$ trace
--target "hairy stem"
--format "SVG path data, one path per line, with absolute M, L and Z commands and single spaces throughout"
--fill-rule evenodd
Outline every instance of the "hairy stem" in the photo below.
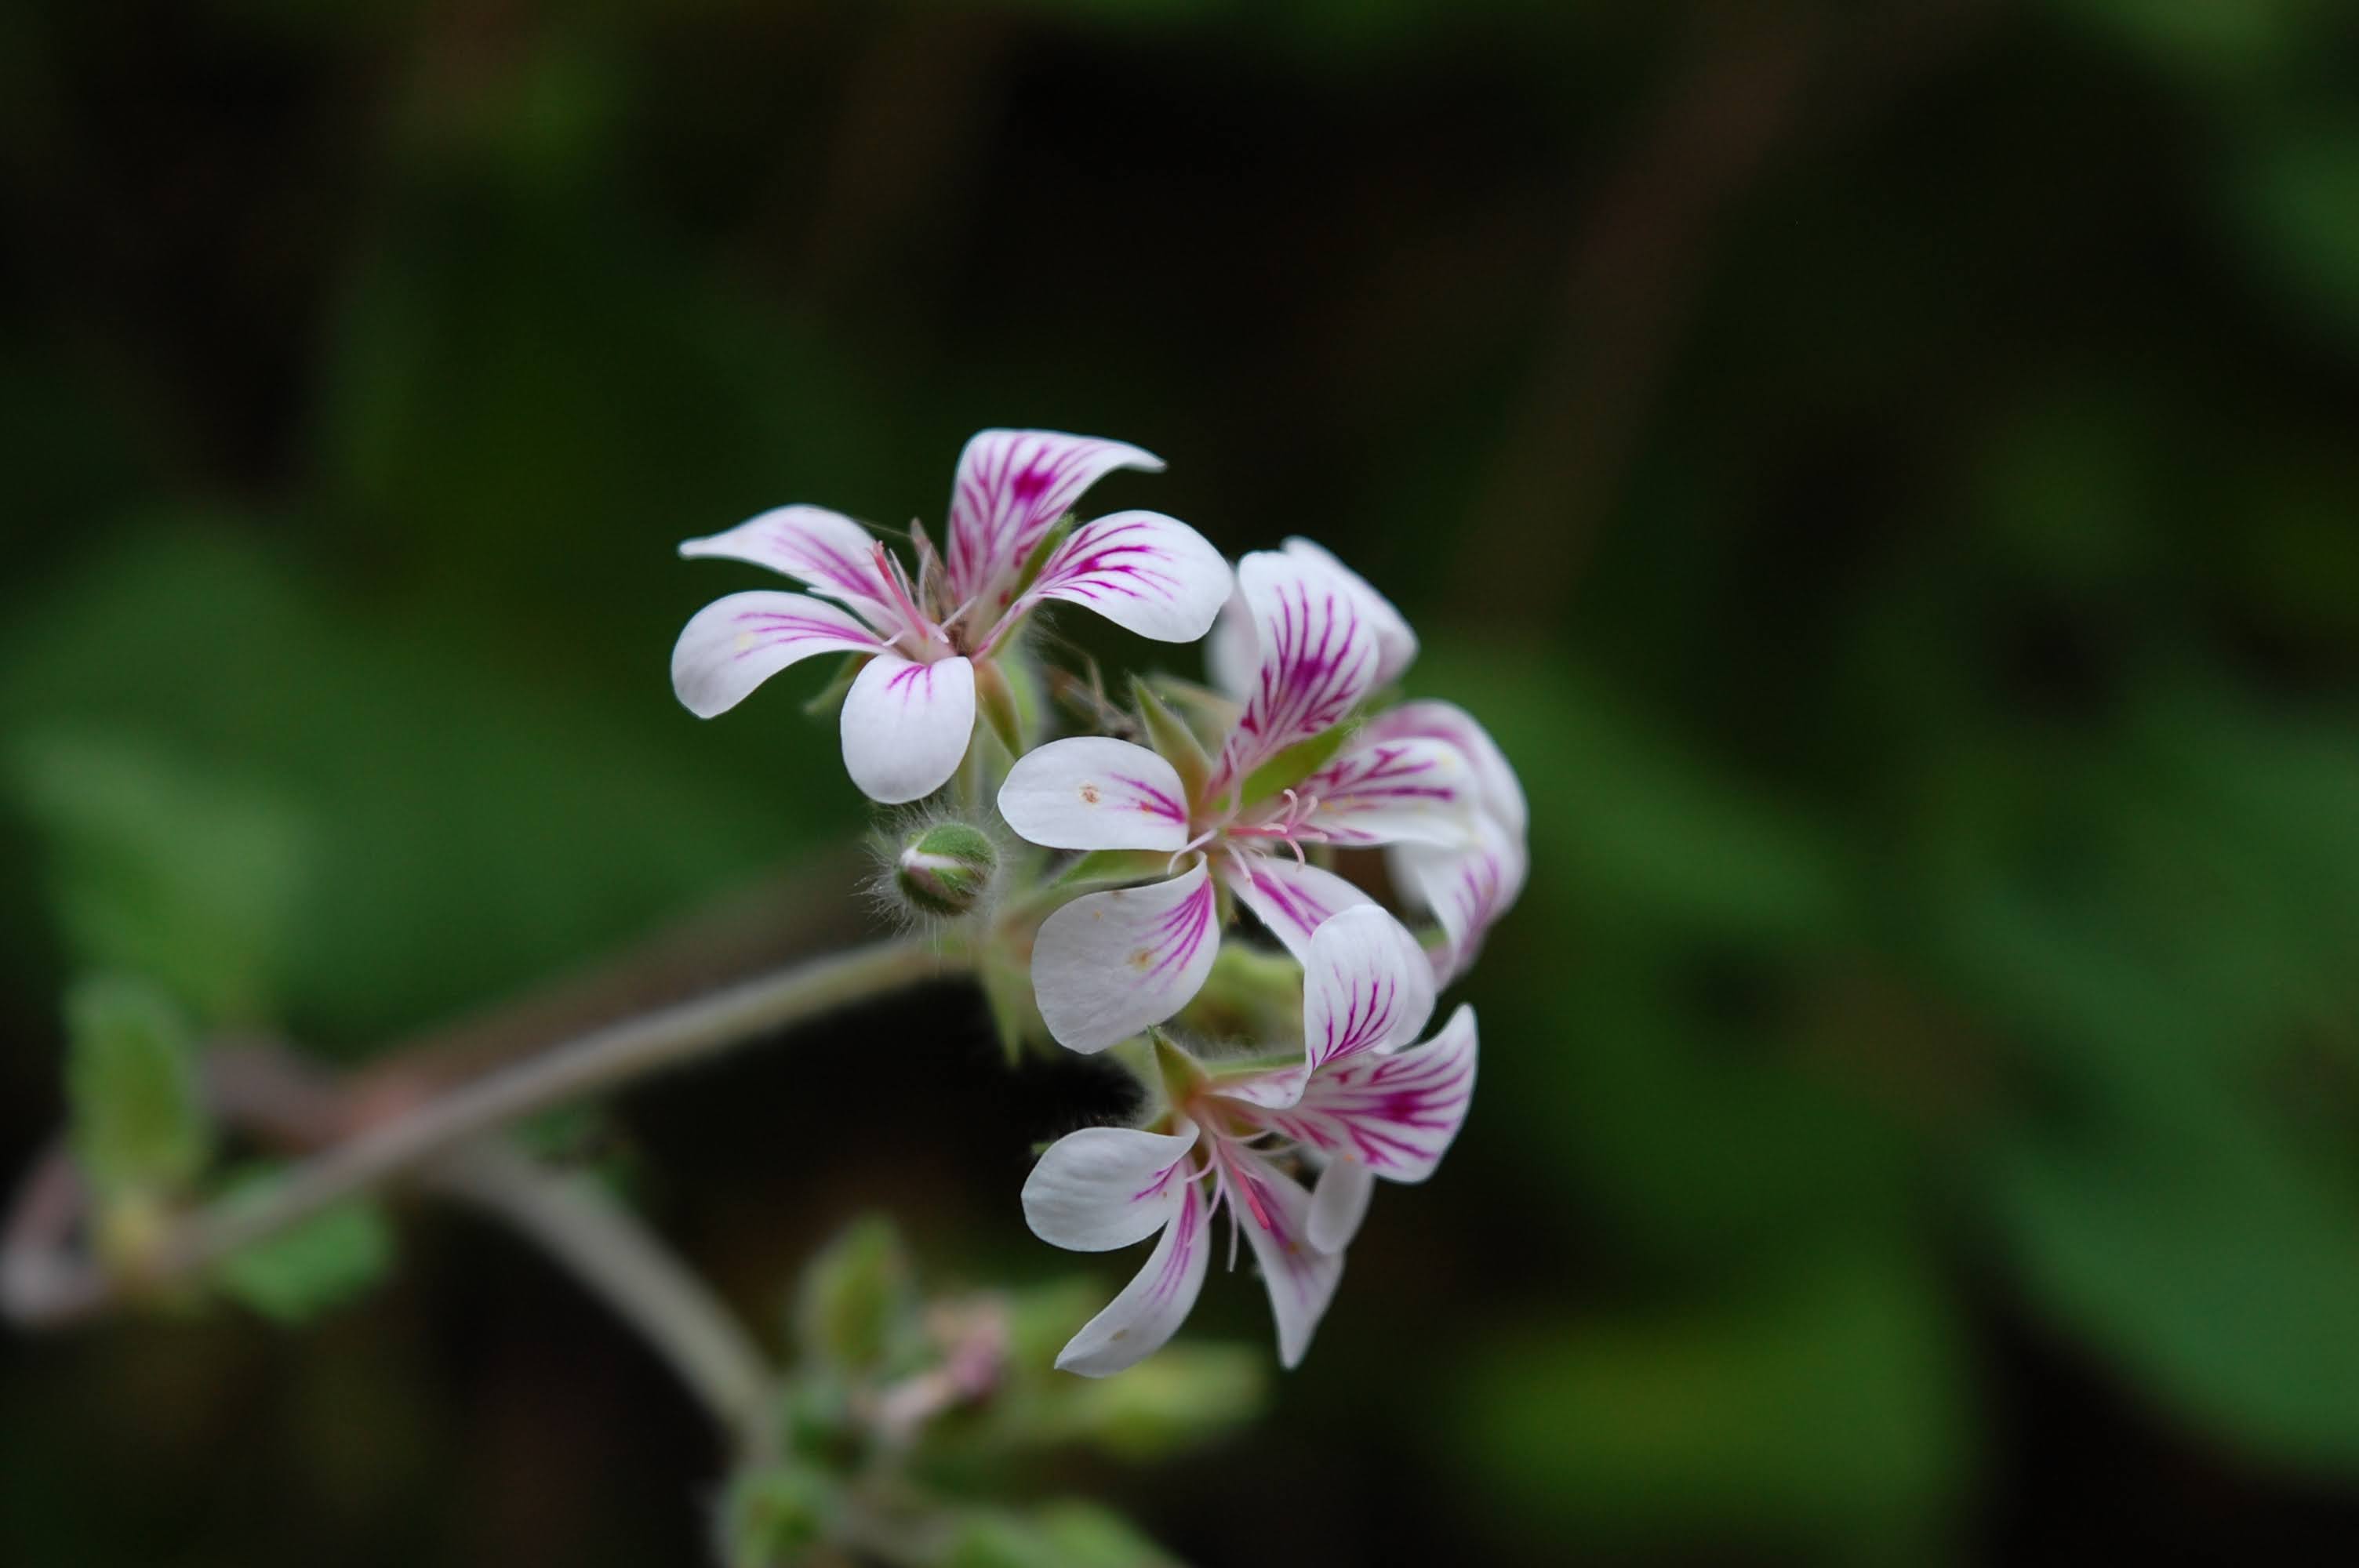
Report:
M 410 1110 L 367 1127 L 299 1164 L 261 1198 L 206 1207 L 169 1233 L 142 1262 L 137 1284 L 150 1287 L 201 1273 L 229 1255 L 522 1118 L 684 1064 L 851 1002 L 967 968 L 968 960 L 926 938 L 901 938 L 790 968 L 581 1035 L 450 1089 Z M 110 1303 L 118 1284 L 73 1250 L 57 1215 L 78 1208 L 79 1184 L 67 1170 L 38 1176 L 19 1203 L 0 1249 L 0 1313 L 28 1327 L 86 1316 Z
M 902 939 L 799 966 L 601 1029 L 505 1067 L 331 1149 L 293 1172 L 261 1202 L 207 1211 L 158 1258 L 167 1273 L 187 1272 L 288 1227 L 478 1134 L 644 1076 L 697 1060 L 751 1037 L 952 968 L 924 939 Z

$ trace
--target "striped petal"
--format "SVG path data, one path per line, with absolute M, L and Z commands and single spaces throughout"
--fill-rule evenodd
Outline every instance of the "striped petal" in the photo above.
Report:
M 1136 634 L 1163 642 L 1193 642 L 1209 632 L 1233 588 L 1234 578 L 1224 558 L 1193 529 L 1177 520 L 1150 512 L 1134 511 L 1112 514 L 1080 527 L 1055 550 L 1024 600 L 1058 600 L 1085 606 Z
M 1223 879 L 1238 900 L 1285 945 L 1299 961 L 1306 958 L 1313 935 L 1322 924 L 1343 911 L 1374 903 L 1366 892 L 1337 874 L 1299 862 L 1288 857 L 1234 849 L 1223 864 Z
M 883 646 L 877 635 L 844 609 L 813 597 L 773 590 L 753 590 L 729 595 L 705 607 L 689 621 L 675 646 L 670 668 L 678 700 L 700 718 L 710 718 L 732 708 L 771 676 L 800 661 L 827 652 L 876 652 Z
M 1209 1206 L 1199 1183 L 1183 1180 L 1176 1183 L 1178 1207 L 1142 1270 L 1118 1295 L 1061 1349 L 1055 1362 L 1059 1368 L 1089 1377 L 1103 1377 L 1132 1367 L 1169 1341 L 1191 1308 L 1201 1290 L 1211 1253 L 1208 1233 Z
M 1077 737 L 1051 742 L 1027 752 L 1014 764 L 997 796 L 998 810 L 1014 832 L 1032 843 L 1051 849 L 1178 850 L 1188 841 L 1188 814 L 1184 787 L 1171 765 L 1151 750 L 1104 737 Z
M 843 514 L 820 507 L 798 504 L 771 509 L 722 534 L 685 541 L 678 547 L 682 557 L 738 559 L 782 573 L 852 607 L 873 625 L 887 632 L 898 628 L 891 604 L 892 591 L 876 561 L 875 539 L 859 524 Z
M 1183 1166 L 1199 1136 L 1192 1124 L 1181 1123 L 1184 1130 L 1167 1135 L 1124 1128 L 1094 1127 L 1072 1132 L 1049 1146 L 1023 1186 L 1022 1200 L 1027 1225 L 1041 1239 L 1073 1251 L 1103 1251 L 1131 1245 L 1163 1227 L 1177 1214 L 1188 1175 Z
M 1068 1048 L 1086 1054 L 1101 1051 L 1169 1018 L 1197 994 L 1212 967 L 1219 943 L 1214 892 L 1210 875 L 1201 863 L 1182 875 L 1159 883 L 1086 895 L 1060 907 L 1043 923 L 1035 942 L 1032 973 L 1038 1009 L 1051 1035 Z
M 1473 1010 L 1462 1004 L 1431 1042 L 1387 1054 L 1369 1052 L 1331 1062 L 1310 1074 L 1293 1105 L 1255 1112 L 1263 1125 L 1339 1162 L 1356 1162 L 1375 1175 L 1401 1183 L 1420 1183 L 1430 1175 L 1464 1121 L 1474 1087 L 1478 1041 Z
M 960 656 L 921 665 L 887 650 L 865 665 L 853 683 L 842 707 L 841 730 L 845 763 L 853 783 L 870 798 L 885 805 L 918 800 L 942 786 L 956 772 L 967 751 L 976 712 L 973 664 Z
M 1335 1159 L 1325 1165 L 1313 1187 L 1308 1230 L 1313 1246 L 1322 1251 L 1340 1252 L 1353 1239 L 1363 1223 L 1374 1194 L 1375 1177 L 1365 1163 L 1354 1159 Z
M 1471 764 L 1477 777 L 1480 804 L 1511 833 L 1520 838 L 1527 829 L 1528 811 L 1526 796 L 1513 768 L 1483 726 L 1462 708 L 1440 700 L 1419 700 L 1397 705 L 1370 718 L 1355 737 L 1355 743 L 1421 738 L 1440 741 L 1456 749 Z
M 1412 935 L 1390 913 L 1372 904 L 1345 911 L 1319 926 L 1306 954 L 1304 1010 L 1305 1061 L 1313 1076 L 1334 1064 L 1365 1053 L 1391 1051 L 1415 1039 L 1430 1018 L 1435 1002 L 1435 979 L 1429 960 Z
M 1288 554 L 1324 567 L 1347 583 L 1359 600 L 1362 612 L 1376 640 L 1379 654 L 1374 685 L 1388 685 L 1405 672 L 1419 653 L 1419 640 L 1397 608 L 1361 577 L 1342 563 L 1332 552 L 1310 540 L 1299 536 L 1288 538 L 1283 547 Z
M 1237 579 L 1255 630 L 1258 665 L 1242 713 L 1223 750 L 1214 786 L 1224 789 L 1281 750 L 1336 727 L 1374 686 L 1379 657 L 1375 635 L 1351 585 L 1327 568 L 1299 557 L 1276 552 L 1256 552 L 1240 561 Z
M 985 594 L 986 621 L 1006 605 L 1014 576 L 1051 526 L 1103 476 L 1123 467 L 1159 471 L 1162 460 L 1130 444 L 1049 431 L 993 429 L 980 432 L 968 442 L 959 460 L 949 520 L 946 568 L 953 599 L 964 601 Z
M 1404 673 L 1419 650 L 1416 635 L 1392 603 L 1322 546 L 1299 536 L 1286 540 L 1283 553 L 1337 579 L 1353 594 L 1362 619 L 1367 623 L 1378 647 L 1373 687 L 1386 686 Z M 1240 597 L 1231 599 L 1214 625 L 1206 650 L 1207 671 L 1213 687 L 1241 699 L 1252 691 L 1258 660 L 1258 638 L 1252 615 Z
M 1300 785 L 1300 793 L 1318 802 L 1306 821 L 1335 842 L 1360 845 L 1415 842 L 1462 847 L 1473 841 L 1480 784 L 1472 763 L 1456 748 L 1434 739 L 1407 738 L 1362 742 L 1355 737 L 1351 749 Z
M 1487 816 L 1478 817 L 1473 846 L 1457 849 L 1407 843 L 1389 852 L 1395 881 L 1418 906 L 1432 912 L 1444 930 L 1446 944 L 1431 956 L 1437 981 L 1446 985 L 1470 968 L 1489 929 L 1510 909 L 1522 890 L 1529 864 L 1523 840 Z
M 1342 1254 L 1318 1249 L 1310 1238 L 1311 1195 L 1261 1156 L 1227 1140 L 1212 1144 L 1223 1197 L 1255 1255 L 1271 1301 L 1283 1367 L 1298 1367 L 1339 1282 L 1343 1268 Z

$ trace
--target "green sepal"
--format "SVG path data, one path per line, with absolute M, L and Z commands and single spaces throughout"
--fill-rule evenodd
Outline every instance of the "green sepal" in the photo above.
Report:
M 1358 724 L 1350 721 L 1288 747 L 1257 767 L 1247 778 L 1240 797 L 1240 805 L 1251 806 L 1299 784 L 1330 762 L 1356 732 Z
M 1053 888 L 1065 891 L 1124 884 L 1161 878 L 1167 874 L 1173 857 L 1162 850 L 1095 850 L 1082 855 L 1050 884 Z
M 862 653 L 845 653 L 825 687 L 803 704 L 802 710 L 807 716 L 819 717 L 832 713 L 840 708 L 860 670 L 874 654 Z
M 1274 1043 L 1298 1039 L 1302 1023 L 1303 976 L 1300 964 L 1286 952 L 1245 942 L 1223 943 L 1203 985 L 1175 1020 L 1193 1038 Z
M 1153 676 L 1147 684 L 1162 701 L 1182 719 L 1207 752 L 1217 753 L 1240 715 L 1241 706 L 1236 700 L 1202 685 L 1166 675 Z
M 992 1022 L 1008 1066 L 1019 1065 L 1027 1044 L 1047 1040 L 1046 1030 L 1039 1018 L 1027 964 L 1002 962 L 987 954 L 976 968 L 977 979 L 984 995 Z
M 1070 512 L 1060 518 L 1044 535 L 1027 559 L 1018 574 L 1011 600 L 1019 598 L 1033 586 L 1050 557 L 1072 530 L 1078 515 Z
M 285 1230 L 241 1249 L 221 1261 L 212 1274 L 215 1285 L 261 1315 L 287 1325 L 302 1323 L 361 1295 L 389 1273 L 394 1259 L 393 1229 L 381 1206 L 366 1199 L 353 1199 L 329 1208 Z M 277 1185 L 280 1178 L 276 1170 L 261 1169 L 244 1172 L 228 1186 L 228 1203 L 258 1200 Z
M 160 988 L 129 977 L 98 975 L 76 983 L 67 997 L 67 1095 L 71 1108 L 72 1146 L 82 1173 L 103 1204 L 136 1195 L 169 1195 L 184 1190 L 201 1173 L 212 1152 L 212 1130 L 201 1088 L 195 1043 L 184 1017 Z
M 1169 1104 L 1176 1107 L 1187 1104 L 1212 1077 L 1206 1069 L 1159 1029 L 1150 1029 L 1147 1033 L 1152 1044 L 1155 1071 Z
M 977 708 L 992 732 L 1006 749 L 1010 757 L 1020 757 L 1024 752 L 1024 727 L 1014 692 L 995 660 L 985 659 L 974 662 L 974 685 Z
M 1132 681 L 1133 700 L 1154 751 L 1171 765 L 1180 779 L 1187 802 L 1192 806 L 1201 805 L 1212 765 L 1207 751 L 1185 721 L 1164 703 L 1146 682 L 1134 676 Z

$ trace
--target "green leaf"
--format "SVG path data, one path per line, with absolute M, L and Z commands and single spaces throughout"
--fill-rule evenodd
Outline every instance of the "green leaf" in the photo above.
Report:
M 270 1012 L 277 998 L 306 863 L 310 835 L 289 802 L 249 781 L 226 779 L 157 746 L 127 740 L 49 732 L 18 744 L 9 758 L 16 792 L 47 844 L 52 901 L 68 946 L 86 967 L 151 975 L 208 1021 L 252 1019 Z
M 829 1244 L 808 1264 L 800 1284 L 795 1313 L 796 1336 L 805 1353 L 829 1365 L 852 1371 L 874 1370 L 908 1335 L 919 1305 L 912 1266 L 896 1227 L 883 1216 L 864 1216 Z
M 1904 1252 L 1832 1257 L 1710 1312 L 1682 1317 L 1656 1313 L 1621 1324 L 1591 1323 L 1499 1343 L 1482 1357 L 1457 1424 L 1469 1486 L 1523 1529 L 1540 1528 L 1587 1553 L 1615 1538 L 1645 1541 L 1655 1554 L 1675 1541 L 1698 1548 L 1740 1542 L 1756 1553 L 1777 1542 L 1801 1561 L 1872 1554 L 1919 1562 L 1963 1492 L 1969 1452 L 1965 1372 L 1935 1277 Z
M 390 1270 L 394 1257 L 393 1231 L 381 1207 L 369 1200 L 353 1200 L 328 1209 L 311 1218 L 232 1254 L 214 1270 L 218 1287 L 256 1312 L 282 1324 L 299 1324 L 353 1299 L 375 1285 Z M 249 1173 L 230 1186 L 229 1202 L 257 1199 L 277 1184 L 277 1172 Z
M 2091 1344 L 2188 1416 L 2224 1433 L 2264 1459 L 2323 1474 L 2359 1474 L 2359 1338 L 2349 1326 L 2359 1320 L 2359 1208 L 2324 1171 L 2309 1171 L 2280 1144 L 2256 1130 L 2250 1137 L 2122 1136 L 2073 1143 L 2020 1138 L 1997 1149 L 1987 1191 L 2033 1293 Z
M 160 989 L 139 979 L 106 975 L 76 984 L 67 999 L 67 1087 L 73 1147 L 82 1169 L 103 1200 L 135 1194 L 168 1195 L 183 1190 L 201 1173 L 212 1152 L 212 1129 L 203 1098 L 194 1042 L 182 1014 Z
M 814 1555 L 832 1535 L 842 1501 L 828 1476 L 805 1465 L 774 1461 L 759 1469 L 742 1472 L 730 1482 L 721 1506 L 722 1560 L 728 1568 L 786 1568 L 823 1560 Z

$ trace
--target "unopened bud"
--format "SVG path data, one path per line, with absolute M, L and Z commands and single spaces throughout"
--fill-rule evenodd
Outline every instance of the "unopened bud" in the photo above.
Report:
M 984 900 L 998 857 L 988 837 L 963 822 L 937 823 L 912 835 L 897 855 L 894 872 L 897 888 L 911 905 L 926 914 L 955 918 L 974 909 Z

